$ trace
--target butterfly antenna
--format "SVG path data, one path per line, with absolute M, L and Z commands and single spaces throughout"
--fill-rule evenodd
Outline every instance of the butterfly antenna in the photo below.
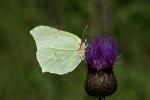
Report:
M 86 31 L 88 27 L 88 25 L 86 25 L 81 39 L 82 39 L 82 42 L 85 42 L 87 40 L 85 38 L 85 34 L 87 34 Z

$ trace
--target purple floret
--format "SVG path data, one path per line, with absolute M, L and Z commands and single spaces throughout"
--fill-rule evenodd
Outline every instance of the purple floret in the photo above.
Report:
M 106 36 L 102 35 L 104 36 L 100 36 L 93 41 L 88 45 L 86 55 L 86 59 L 87 63 L 90 68 L 94 68 L 98 70 L 101 70 L 107 68 L 112 68 L 113 64 L 114 65 L 117 55 L 117 44 L 116 40 L 113 39 L 112 36 L 108 35 L 109 36 L 104 35 Z

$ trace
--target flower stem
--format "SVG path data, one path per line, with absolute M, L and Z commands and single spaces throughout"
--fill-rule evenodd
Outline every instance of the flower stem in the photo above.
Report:
M 105 100 L 105 97 L 101 97 L 97 100 Z

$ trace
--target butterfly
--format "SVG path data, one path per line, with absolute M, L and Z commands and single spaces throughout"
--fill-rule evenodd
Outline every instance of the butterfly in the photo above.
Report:
M 58 74 L 60 75 L 65 74 L 72 71 L 79 65 L 82 60 L 84 60 L 85 56 L 86 46 L 87 48 L 86 42 L 81 40 L 79 37 L 69 32 L 64 31 L 54 28 L 47 26 L 37 26 L 30 31 L 30 33 L 33 37 L 35 41 L 37 49 L 36 54 L 37 59 L 42 69 L 42 72 L 48 72 Z

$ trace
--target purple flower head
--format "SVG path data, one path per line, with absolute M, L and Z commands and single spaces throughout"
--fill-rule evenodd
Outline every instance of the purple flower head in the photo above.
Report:
M 112 68 L 112 67 L 115 62 L 117 55 L 117 44 L 116 39 L 115 41 L 111 35 L 106 36 L 102 35 L 104 36 L 100 36 L 94 40 L 88 45 L 86 55 L 86 60 L 88 64 L 88 65 L 90 68 L 94 68 L 98 70 L 100 70 L 108 68 Z

